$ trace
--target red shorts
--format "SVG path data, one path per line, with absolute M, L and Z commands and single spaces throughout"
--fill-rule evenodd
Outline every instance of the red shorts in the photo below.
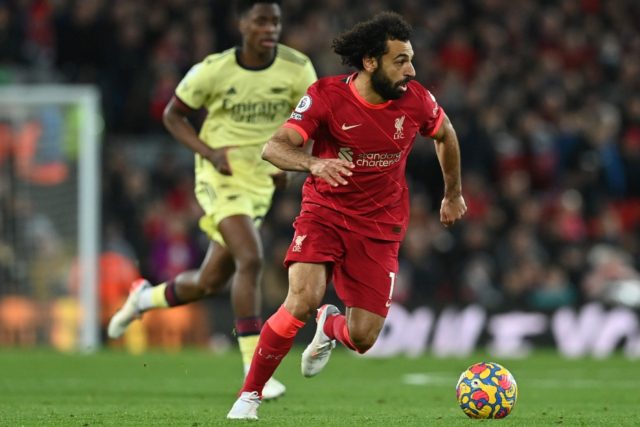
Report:
M 294 224 L 295 232 L 292 242 L 287 252 L 284 263 L 287 268 L 295 262 L 316 263 L 333 263 L 333 283 L 338 296 L 346 307 L 357 307 L 386 317 L 391 303 L 393 287 L 398 269 L 398 254 L 400 242 L 377 240 L 354 233 L 329 223 L 323 223 L 308 215 L 303 214 L 297 218 Z

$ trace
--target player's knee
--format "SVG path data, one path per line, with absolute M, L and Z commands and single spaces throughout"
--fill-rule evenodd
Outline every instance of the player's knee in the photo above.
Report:
M 285 302 L 285 306 L 291 313 L 295 317 L 302 320 L 306 321 L 315 314 L 316 310 L 316 306 L 311 302 L 305 299 L 290 299 L 288 298 Z
M 316 300 L 306 291 L 297 292 L 290 289 L 284 304 L 288 311 L 295 317 L 305 321 L 314 315 L 315 315 L 318 304 Z
M 357 352 L 361 354 L 365 353 L 374 345 L 377 338 L 378 334 L 373 331 L 349 331 L 350 338 Z
M 365 353 L 373 346 L 373 342 L 366 341 L 361 341 L 353 340 L 353 343 L 357 352 L 360 354 L 364 354 Z
M 252 273 L 258 275 L 262 267 L 263 263 L 263 256 L 259 253 L 246 252 L 239 256 L 235 258 L 236 270 L 239 272 Z

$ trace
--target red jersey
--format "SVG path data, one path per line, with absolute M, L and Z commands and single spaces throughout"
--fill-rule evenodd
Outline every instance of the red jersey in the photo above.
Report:
M 444 113 L 428 90 L 416 81 L 409 82 L 407 90 L 399 99 L 388 101 L 382 104 L 370 104 L 357 93 L 354 83 L 357 74 L 346 76 L 337 76 L 320 79 L 309 88 L 285 125 L 298 131 L 305 140 L 314 139 L 312 155 L 322 158 L 342 158 L 354 163 L 353 176 L 344 178 L 350 183 L 333 187 L 322 179 L 309 174 L 302 189 L 302 212 L 308 211 L 321 219 L 372 238 L 391 241 L 399 241 L 403 239 L 407 228 L 409 216 L 409 197 L 405 175 L 406 161 L 417 134 L 432 137 L 436 134 L 444 118 Z

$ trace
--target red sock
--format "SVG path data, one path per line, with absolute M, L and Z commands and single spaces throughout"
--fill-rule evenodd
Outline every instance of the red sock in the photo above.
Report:
M 166 286 L 164 291 L 164 295 L 169 307 L 179 306 L 184 304 L 178 297 L 175 290 L 176 284 L 175 279 L 172 279 L 166 282 Z
M 262 329 L 258 343 L 252 359 L 251 365 L 243 386 L 240 392 L 250 391 L 248 392 L 256 391 L 261 395 L 265 384 L 273 374 L 283 359 L 292 347 L 295 335 L 305 323 L 292 316 L 282 305 L 276 313 L 267 320 Z
M 325 333 L 329 338 L 337 340 L 350 350 L 359 351 L 351 341 L 346 321 L 346 317 L 342 314 L 337 314 L 335 315 L 331 315 L 327 317 L 323 329 Z
M 258 316 L 251 316 L 253 317 L 235 318 L 235 332 L 237 336 L 258 335 L 262 328 L 262 319 Z

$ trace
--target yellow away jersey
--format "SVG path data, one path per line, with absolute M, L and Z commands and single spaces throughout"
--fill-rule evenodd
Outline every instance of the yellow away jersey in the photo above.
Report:
M 307 56 L 289 47 L 278 44 L 276 57 L 269 66 L 259 69 L 250 69 L 240 66 L 236 58 L 236 48 L 210 55 L 201 62 L 193 66 L 176 88 L 176 96 L 192 109 L 206 108 L 208 113 L 200 132 L 200 138 L 213 148 L 264 144 L 284 122 L 308 88 L 317 78 L 312 64 Z

